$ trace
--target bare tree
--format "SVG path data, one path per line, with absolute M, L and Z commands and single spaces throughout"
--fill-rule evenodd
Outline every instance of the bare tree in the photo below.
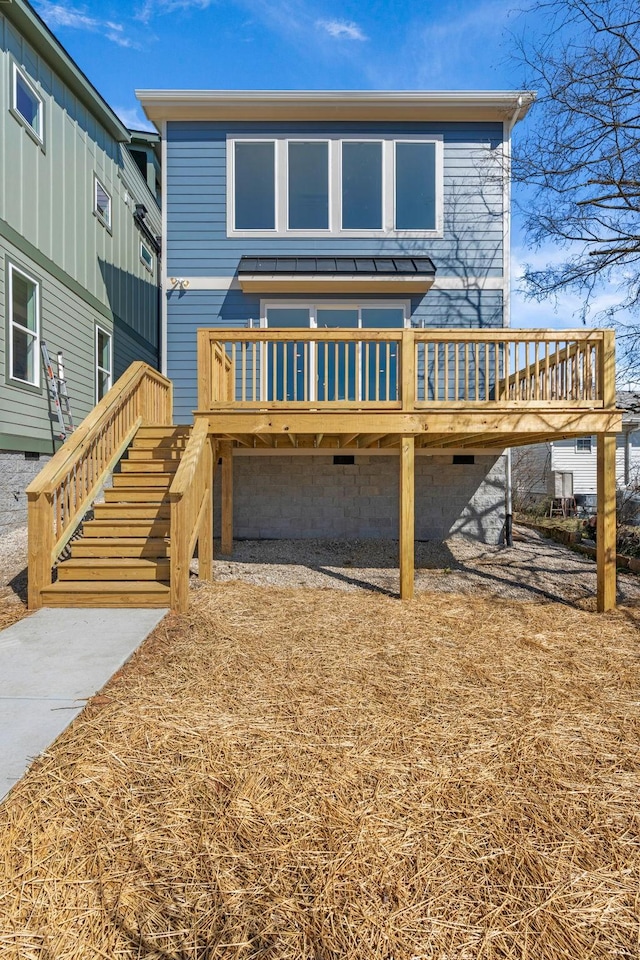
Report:
M 527 240 L 535 247 L 552 240 L 564 250 L 561 260 L 542 269 L 528 268 L 524 277 L 529 294 L 539 299 L 567 290 L 583 295 L 583 322 L 591 309 L 594 297 L 605 283 L 613 286 L 620 296 L 599 320 L 617 324 L 621 371 L 640 371 L 640 323 L 632 319 L 640 310 L 640 6 L 637 0 L 538 0 L 526 15 L 529 27 L 518 42 L 517 58 L 525 67 L 527 85 L 538 90 L 538 102 L 514 151 L 514 179 L 530 188 L 523 191 L 521 204 Z M 632 318 L 623 322 L 620 313 L 628 311 Z

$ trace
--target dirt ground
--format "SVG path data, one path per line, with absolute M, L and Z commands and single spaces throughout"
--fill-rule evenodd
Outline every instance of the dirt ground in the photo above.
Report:
M 483 545 L 468 537 L 454 536 L 445 541 L 417 542 L 416 547 L 416 593 L 427 590 L 520 600 L 559 601 L 574 604 L 585 609 L 595 609 L 596 569 L 594 561 L 545 538 L 533 530 L 516 526 L 512 548 Z M 397 544 L 387 540 L 324 540 L 235 541 L 233 557 L 221 556 L 217 540 L 214 580 L 221 583 L 236 580 L 252 585 L 371 591 L 393 596 L 398 595 Z M 27 615 L 27 531 L 26 526 L 0 538 L 0 630 Z M 618 598 L 621 603 L 640 603 L 640 576 L 618 572 Z M 196 559 L 192 565 L 193 572 L 198 571 Z M 199 588 L 198 580 L 193 580 L 192 587 Z
M 0 954 L 3 958 L 145 960 L 516 960 L 637 960 L 640 941 L 640 756 L 640 611 L 636 603 L 605 616 L 531 593 L 526 600 L 480 594 L 468 580 L 465 593 L 429 591 L 404 604 L 380 591 L 263 587 L 235 581 L 198 586 L 188 616 L 168 615 L 132 660 L 34 766 L 0 807 Z M 540 590 L 547 591 L 548 563 L 533 553 Z M 499 574 L 505 590 L 517 575 L 509 566 Z M 451 586 L 453 573 L 420 573 Z M 479 559 L 478 586 L 487 585 Z

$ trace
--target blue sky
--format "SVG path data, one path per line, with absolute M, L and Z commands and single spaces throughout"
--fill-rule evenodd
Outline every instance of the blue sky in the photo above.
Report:
M 518 12 L 525 5 L 517 0 L 374 0 L 364 3 L 357 0 L 142 0 L 134 5 L 122 0 L 84 3 L 79 0 L 33 0 L 36 9 L 110 105 L 130 127 L 148 126 L 134 94 L 135 88 L 232 89 L 513 89 L 523 87 L 524 76 L 510 57 L 510 34 L 536 27 Z M 540 265 L 562 254 L 552 246 L 533 253 L 522 246 L 516 217 L 514 221 L 512 325 L 577 327 L 576 312 L 580 304 L 574 296 L 562 296 L 556 304 L 527 302 L 517 289 L 517 278 L 525 261 Z M 598 305 L 605 307 L 616 293 L 604 289 Z

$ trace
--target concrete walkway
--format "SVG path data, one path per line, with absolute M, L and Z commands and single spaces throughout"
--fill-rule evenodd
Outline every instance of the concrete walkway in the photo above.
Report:
M 50 745 L 82 709 L 87 699 L 94 695 L 127 660 L 166 613 L 165 609 L 63 609 L 48 608 L 40 610 L 0 632 L 0 800 L 4 797 L 25 772 L 35 757 Z

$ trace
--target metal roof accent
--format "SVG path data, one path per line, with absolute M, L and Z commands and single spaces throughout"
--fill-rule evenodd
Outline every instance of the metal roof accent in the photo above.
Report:
M 330 257 L 326 256 L 316 257 L 305 256 L 295 257 L 288 256 L 278 257 L 256 257 L 242 256 L 237 273 L 240 279 L 243 275 L 268 275 L 272 276 L 301 274 L 307 276 L 340 276 L 345 274 L 364 277 L 377 276 L 414 276 L 418 278 L 435 279 L 436 269 L 430 257 L 350 257 L 342 256 Z

